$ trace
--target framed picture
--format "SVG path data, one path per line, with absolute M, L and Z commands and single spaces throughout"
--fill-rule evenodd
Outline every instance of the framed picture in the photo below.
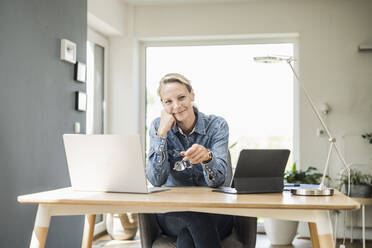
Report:
M 86 93 L 78 91 L 76 91 L 75 94 L 75 108 L 78 112 L 79 111 L 85 112 L 87 107 L 87 97 Z
M 86 64 L 85 64 L 81 62 L 76 62 L 75 65 L 74 80 L 79 81 L 77 82 L 85 83 L 86 81 Z

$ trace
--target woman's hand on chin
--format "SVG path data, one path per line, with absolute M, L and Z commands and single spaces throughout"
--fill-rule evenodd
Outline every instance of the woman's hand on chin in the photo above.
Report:
M 167 136 L 167 132 L 176 124 L 176 120 L 173 115 L 170 114 L 163 109 L 161 112 L 160 123 L 157 133 L 158 136 L 165 137 Z

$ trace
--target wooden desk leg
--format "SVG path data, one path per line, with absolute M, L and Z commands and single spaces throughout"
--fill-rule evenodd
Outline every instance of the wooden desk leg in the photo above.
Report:
M 319 248 L 320 245 L 319 244 L 318 234 L 317 230 L 316 223 L 312 222 L 309 222 L 308 224 L 310 232 L 310 236 L 312 244 L 312 248 Z
M 33 231 L 30 246 L 30 248 L 44 248 L 47 237 L 48 230 L 51 218 L 48 206 L 47 205 L 39 204 L 35 220 L 34 230 Z
M 338 231 L 338 220 L 339 214 L 337 213 L 335 213 L 335 219 L 334 232 L 335 236 L 334 234 L 334 242 L 336 245 L 336 239 Z
M 328 211 L 326 211 L 318 217 L 316 223 L 310 222 L 309 225 L 310 232 L 311 236 L 311 240 L 313 245 L 313 247 L 320 248 L 334 248 L 335 244 L 333 238 L 332 230 L 332 226 L 330 218 Z
M 83 236 L 82 244 L 82 248 L 91 248 L 92 246 L 92 242 L 94 230 L 96 215 L 85 215 L 84 231 Z

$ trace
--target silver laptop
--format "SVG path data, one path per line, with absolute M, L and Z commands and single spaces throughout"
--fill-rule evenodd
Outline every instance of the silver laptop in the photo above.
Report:
M 116 135 L 92 135 L 70 134 L 64 134 L 63 138 L 71 184 L 73 190 L 90 191 L 119 192 L 140 193 L 150 193 L 156 191 L 166 190 L 167 188 L 158 187 L 148 188 L 145 172 L 143 154 L 139 135 L 128 136 Z

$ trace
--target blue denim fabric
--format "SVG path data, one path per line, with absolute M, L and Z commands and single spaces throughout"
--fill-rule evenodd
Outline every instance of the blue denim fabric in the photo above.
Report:
M 166 138 L 160 137 L 156 135 L 160 122 L 160 117 L 154 120 L 149 131 L 150 141 L 149 158 L 146 167 L 146 175 L 153 186 L 201 186 L 218 187 L 224 184 L 226 176 L 228 157 L 228 146 L 229 130 L 227 122 L 223 118 L 213 115 L 206 115 L 194 109 L 197 119 L 194 131 L 187 136 L 181 133 L 177 125 L 168 131 Z M 174 164 L 178 161 L 182 160 L 182 156 L 172 150 L 176 149 L 178 151 L 185 151 L 194 144 L 198 144 L 202 145 L 212 152 L 213 156 L 211 161 L 205 164 L 204 163 L 193 165 L 193 167 L 182 171 L 177 171 L 173 170 Z
M 173 213 L 157 214 L 157 220 L 164 233 L 169 236 L 177 237 L 177 248 L 217 248 L 221 247 L 221 241 L 230 234 L 233 226 L 233 216 L 193 212 L 171 212 Z

